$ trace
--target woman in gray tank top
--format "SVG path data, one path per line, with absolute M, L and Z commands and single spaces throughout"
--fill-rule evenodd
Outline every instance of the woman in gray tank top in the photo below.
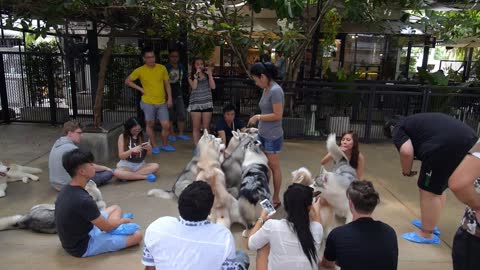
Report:
M 144 180 L 155 181 L 156 178 L 155 173 L 159 170 L 159 165 L 156 163 L 145 163 L 145 159 L 146 155 L 151 155 L 152 147 L 149 140 L 146 140 L 141 127 L 137 118 L 133 117 L 124 122 L 124 132 L 118 137 L 118 155 L 121 160 L 117 163 L 116 176 L 122 180 Z
M 248 125 L 254 125 L 258 122 L 259 135 L 258 138 L 268 159 L 268 164 L 272 171 L 273 177 L 273 182 L 274 190 L 272 200 L 274 208 L 278 208 L 281 204 L 279 195 L 282 179 L 280 164 L 280 153 L 283 143 L 283 132 L 282 123 L 284 103 L 284 96 L 283 89 L 273 80 L 277 75 L 277 69 L 272 63 L 266 62 L 267 63 L 258 62 L 251 66 L 250 72 L 257 86 L 264 90 L 259 103 L 261 114 L 257 114 L 250 118 Z M 267 245 L 257 252 L 257 268 L 267 269 L 268 256 L 270 251 L 270 246 Z
M 277 75 L 276 67 L 271 63 L 265 63 L 259 62 L 252 65 L 250 72 L 257 86 L 263 89 L 263 93 L 259 103 L 261 114 L 254 115 L 249 121 L 249 125 L 254 125 L 258 122 L 259 135 L 258 138 L 261 142 L 268 159 L 269 165 L 273 174 L 274 191 L 272 200 L 275 208 L 281 205 L 279 195 L 281 184 L 280 158 L 279 154 L 281 150 L 283 142 L 283 131 L 282 124 L 284 101 L 284 94 L 282 88 L 273 80 Z

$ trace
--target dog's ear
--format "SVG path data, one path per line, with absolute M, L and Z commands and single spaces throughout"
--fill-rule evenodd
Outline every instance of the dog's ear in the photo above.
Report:
M 202 135 L 207 136 L 209 135 L 207 134 L 209 134 L 207 129 L 204 129 L 204 134 Z
M 239 137 L 239 135 L 238 130 L 236 131 L 232 131 L 232 134 L 234 138 L 238 139 Z

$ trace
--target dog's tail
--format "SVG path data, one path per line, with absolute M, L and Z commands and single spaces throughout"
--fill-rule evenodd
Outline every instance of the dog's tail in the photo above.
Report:
M 326 146 L 328 153 L 330 153 L 330 154 L 335 162 L 339 162 L 343 158 L 348 161 L 348 159 L 344 152 L 340 149 L 336 142 L 336 137 L 335 133 L 330 133 L 327 139 Z
M 147 194 L 148 196 L 152 196 L 164 199 L 172 199 L 176 196 L 175 195 L 172 191 L 168 191 L 161 189 L 150 189 Z
M 0 231 L 5 230 L 13 229 L 18 228 L 18 224 L 21 223 L 24 218 L 24 216 L 20 215 L 13 215 L 15 216 L 3 217 L 5 218 L 0 218 Z

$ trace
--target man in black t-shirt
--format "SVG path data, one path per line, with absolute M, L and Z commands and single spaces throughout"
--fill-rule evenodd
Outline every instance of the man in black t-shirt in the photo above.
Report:
M 244 131 L 245 127 L 244 123 L 239 119 L 235 117 L 235 107 L 230 104 L 223 107 L 223 118 L 219 119 L 216 123 L 215 130 L 217 132 L 217 136 L 221 138 L 224 145 L 227 146 L 233 136 L 232 131 L 236 131 L 239 130 Z
M 365 181 L 353 181 L 347 190 L 347 196 L 349 200 L 350 209 L 353 215 L 353 221 L 345 225 L 338 227 L 331 231 L 327 238 L 324 254 L 321 265 L 326 268 L 334 268 L 336 263 L 342 270 L 358 269 L 379 270 L 396 270 L 398 261 L 398 246 L 396 234 L 393 228 L 386 224 L 380 221 L 372 220 L 371 215 L 380 199 L 371 182 Z
M 69 184 L 62 189 L 59 194 L 55 203 L 55 221 L 59 237 L 63 248 L 71 255 L 77 257 L 85 257 L 97 255 L 103 253 L 116 251 L 128 247 L 136 245 L 142 240 L 142 234 L 138 231 L 130 235 L 116 235 L 107 232 L 114 230 L 122 224 L 131 222 L 131 219 L 126 218 L 122 218 L 121 208 L 115 205 L 109 207 L 104 211 L 100 212 L 95 202 L 84 188 L 89 179 L 95 175 L 94 159 L 92 153 L 76 149 L 69 152 L 65 153 L 62 159 L 63 166 L 72 178 Z
M 411 177 L 417 174 L 412 169 L 414 156 L 422 162 L 420 173 L 417 184 L 420 190 L 420 198 L 421 220 L 415 220 L 411 223 L 421 230 L 401 235 L 405 239 L 416 243 L 435 244 L 441 243 L 438 237 L 441 233 L 436 226 L 446 199 L 445 191 L 448 186 L 461 201 L 475 209 L 480 210 L 480 197 L 475 195 L 472 183 L 480 174 L 480 160 L 468 154 L 471 149 L 476 145 L 478 139 L 474 131 L 469 126 L 450 116 L 440 113 L 422 113 L 404 117 L 400 117 L 387 122 L 384 130 L 386 136 L 391 137 L 400 154 L 401 165 L 403 175 Z

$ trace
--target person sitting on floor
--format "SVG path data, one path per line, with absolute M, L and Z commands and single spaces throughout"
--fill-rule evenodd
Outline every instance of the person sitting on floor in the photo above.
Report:
M 223 109 L 223 117 L 216 122 L 215 129 L 218 135 L 216 135 L 222 139 L 222 143 L 227 146 L 233 136 L 232 131 L 236 131 L 238 130 L 245 131 L 245 125 L 240 119 L 236 118 L 235 108 L 232 104 L 227 104 Z
M 179 197 L 178 202 L 179 217 L 161 217 L 149 225 L 146 231 L 144 241 L 145 245 L 142 259 L 142 263 L 146 266 L 146 270 L 162 269 L 177 270 L 184 270 L 231 269 L 246 270 L 249 266 L 249 257 L 245 252 L 239 251 L 235 252 L 235 244 L 233 236 L 229 229 L 220 224 L 214 224 L 207 220 L 213 205 L 214 197 L 211 187 L 208 183 L 201 181 L 195 181 L 186 187 Z
M 118 153 L 120 160 L 117 164 L 117 169 L 114 171 L 117 177 L 122 180 L 145 180 L 154 181 L 156 178 L 155 173 L 159 170 L 159 165 L 156 163 L 146 163 L 145 160 L 146 155 L 151 155 L 152 151 L 152 147 L 149 140 L 146 140 L 141 126 L 137 118 L 133 117 L 124 122 L 124 130 L 123 134 L 120 134 L 118 140 Z
M 63 128 L 63 132 L 64 136 L 60 137 L 54 144 L 50 152 L 48 164 L 50 184 L 55 190 L 59 191 L 71 181 L 71 178 L 65 169 L 62 164 L 62 157 L 65 153 L 78 148 L 77 144 L 79 144 L 82 136 L 82 129 L 80 123 L 76 121 L 69 121 L 64 123 Z M 112 169 L 102 165 L 94 164 L 95 170 L 95 175 L 90 179 L 95 182 L 98 187 L 110 181 L 114 175 Z
M 71 255 L 77 257 L 88 257 L 108 252 L 112 252 L 129 247 L 137 245 L 142 239 L 142 235 L 138 230 L 130 235 L 115 235 L 107 232 L 117 229 L 121 225 L 132 221 L 128 218 L 122 218 L 122 211 L 119 206 L 113 205 L 100 212 L 96 203 L 85 189 L 86 184 L 95 175 L 95 169 L 94 158 L 91 152 L 85 152 L 79 149 L 75 149 L 63 155 L 62 162 L 65 169 L 72 178 L 69 184 L 62 189 L 58 195 L 55 205 L 55 221 L 60 241 L 65 251 Z
M 371 216 L 375 208 L 380 201 L 379 195 L 375 190 L 373 184 L 369 181 L 365 180 L 363 181 L 355 181 L 351 183 L 347 190 L 347 195 L 349 202 L 350 209 L 353 215 L 353 221 L 342 226 L 336 228 L 328 235 L 325 248 L 324 255 L 321 266 L 327 268 L 335 268 L 335 264 L 339 266 L 342 270 L 359 269 L 380 270 L 396 270 L 398 261 L 398 246 L 396 234 L 393 228 L 386 224 L 380 221 L 373 220 Z

